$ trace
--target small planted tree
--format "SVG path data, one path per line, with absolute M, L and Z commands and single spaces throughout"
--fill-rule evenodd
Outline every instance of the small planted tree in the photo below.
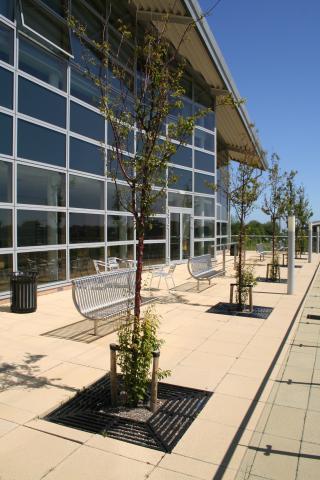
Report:
M 279 156 L 275 152 L 272 156 L 271 163 L 267 173 L 268 177 L 268 191 L 265 193 L 263 203 L 261 208 L 264 213 L 270 217 L 272 232 L 272 253 L 271 276 L 271 280 L 277 280 L 277 270 L 279 262 L 277 248 L 276 238 L 277 224 L 284 216 L 286 199 L 285 194 L 285 174 L 281 174 L 279 163 Z
M 296 195 L 294 212 L 296 217 L 296 236 L 298 249 L 301 255 L 305 250 L 305 238 L 308 232 L 308 225 L 313 212 L 310 206 L 310 203 L 306 195 L 304 187 L 300 186 L 297 190 Z

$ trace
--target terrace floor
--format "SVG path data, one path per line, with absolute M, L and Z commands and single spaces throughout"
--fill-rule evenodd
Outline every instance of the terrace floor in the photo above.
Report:
M 316 279 L 305 304 L 301 303 L 319 264 L 320 255 L 313 255 L 312 264 L 305 259 L 297 260 L 295 295 L 287 296 L 285 283 L 259 282 L 254 289 L 254 304 L 275 308 L 267 320 L 208 313 L 208 309 L 219 302 L 227 302 L 233 270 L 231 260 L 226 276 L 214 279 L 210 288 L 207 283 L 201 284 L 200 292 L 196 292 L 196 283 L 189 276 L 185 265 L 178 266 L 175 273 L 176 291 L 167 292 L 164 282 L 159 291 L 154 287 L 151 291 L 156 298 L 156 310 L 162 317 L 160 334 L 166 342 L 161 352 L 160 367 L 173 370 L 168 383 L 214 391 L 205 407 L 171 453 L 167 454 L 47 422 L 42 417 L 81 389 L 102 377 L 109 368 L 109 344 L 116 341 L 115 332 L 92 341 L 92 335 L 73 305 L 70 289 L 38 297 L 38 311 L 25 315 L 11 314 L 8 305 L 0 304 L 0 480 L 75 480 L 130 479 L 171 480 L 210 479 L 239 480 L 264 478 L 277 480 L 296 479 L 298 443 L 306 442 L 305 454 L 319 460 L 320 444 L 318 425 L 319 409 L 315 408 L 308 413 L 309 407 L 319 401 L 318 339 L 320 331 L 316 321 L 314 327 L 304 322 L 310 307 L 320 307 L 320 300 L 312 295 L 320 281 Z M 313 478 L 314 464 L 307 455 L 300 463 L 300 479 Z M 261 263 L 253 252 L 248 258 L 256 263 L 255 269 L 258 276 L 264 277 L 268 259 Z M 292 379 L 297 390 L 292 401 L 292 390 L 286 391 L 286 382 Z M 277 450 L 287 452 L 281 461 Z M 287 268 L 281 268 L 281 277 L 285 278 Z M 312 379 L 315 388 L 304 386 Z M 307 424 L 305 435 L 300 429 Z

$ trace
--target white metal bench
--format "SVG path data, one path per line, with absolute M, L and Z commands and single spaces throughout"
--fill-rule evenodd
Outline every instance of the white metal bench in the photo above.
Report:
M 80 314 L 90 320 L 94 321 L 94 335 L 97 335 L 99 321 L 108 319 L 130 311 L 134 307 L 135 285 L 135 281 L 136 269 L 120 269 L 107 272 L 84 277 L 72 280 L 72 295 L 75 306 Z
M 259 255 L 260 257 L 260 261 L 264 261 L 265 256 L 267 252 L 266 251 L 264 248 L 264 245 L 261 243 L 257 244 L 256 245 L 256 251 Z
M 189 258 L 188 263 L 188 269 L 191 276 L 197 280 L 197 288 L 199 292 L 200 280 L 207 280 L 211 285 L 211 279 L 215 277 L 223 274 L 223 270 L 217 270 L 213 268 L 211 255 L 209 254 Z

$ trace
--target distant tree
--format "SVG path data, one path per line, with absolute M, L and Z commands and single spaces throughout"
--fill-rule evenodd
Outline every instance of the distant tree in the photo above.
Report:
M 304 186 L 300 186 L 297 190 L 296 195 L 295 207 L 294 211 L 296 218 L 296 233 L 297 245 L 301 254 L 305 251 L 305 238 L 308 232 L 308 225 L 311 218 L 313 214 L 310 204 L 309 200 L 306 195 Z

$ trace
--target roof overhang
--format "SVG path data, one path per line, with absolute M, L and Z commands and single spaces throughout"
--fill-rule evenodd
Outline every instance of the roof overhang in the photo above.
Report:
M 224 95 L 231 94 L 235 101 L 236 105 L 226 105 L 217 101 L 216 112 L 216 123 L 218 134 L 218 151 L 224 152 L 229 158 L 236 161 L 249 163 L 262 169 L 267 168 L 267 163 L 259 141 L 254 131 L 245 107 L 241 102 L 241 98 L 213 34 L 201 10 L 197 0 L 177 0 L 170 2 L 166 0 L 134 0 L 137 10 L 138 18 L 145 21 L 151 21 L 157 26 L 167 21 L 166 35 L 173 45 L 177 46 L 186 28 L 192 21 L 196 21 L 196 27 L 189 30 L 188 34 L 180 48 L 180 53 L 187 60 L 194 71 L 198 73 L 209 87 L 213 96 L 217 98 Z

